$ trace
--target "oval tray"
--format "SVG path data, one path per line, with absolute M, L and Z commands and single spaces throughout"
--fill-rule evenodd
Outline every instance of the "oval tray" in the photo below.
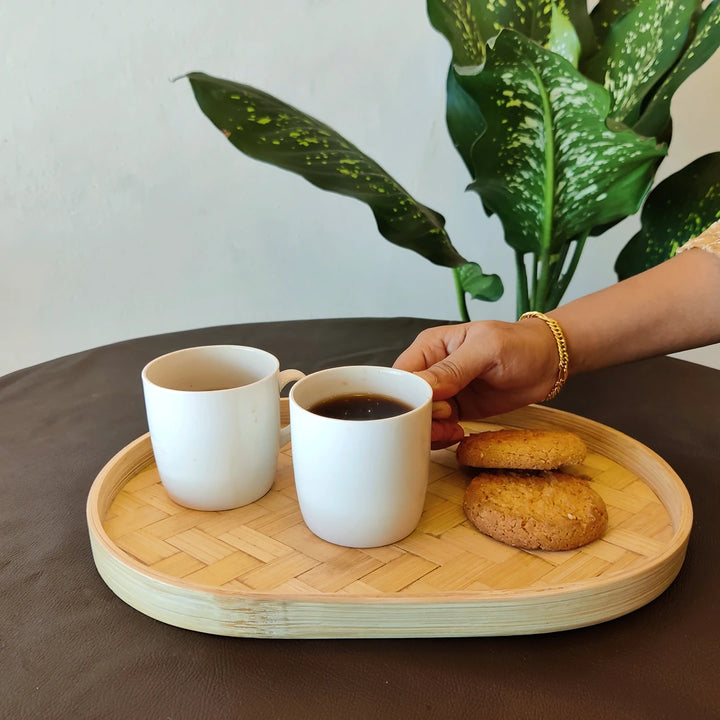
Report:
M 682 567 L 692 523 L 692 507 L 686 487 L 665 461 L 644 445 L 606 426 L 553 408 L 531 406 L 482 422 L 465 424 L 468 431 L 497 427 L 568 428 L 583 437 L 590 451 L 584 463 L 568 470 L 586 476 L 608 505 L 609 525 L 605 537 L 577 550 L 558 552 L 526 551 L 506 546 L 479 533 L 465 518 L 461 501 L 472 472 L 457 466 L 453 449 L 433 452 L 426 505 L 418 528 L 408 538 L 391 546 L 371 549 L 351 549 L 333 545 L 314 536 L 303 523 L 295 496 L 290 445 L 282 450 L 274 486 L 264 497 L 248 506 L 220 513 L 189 510 L 171 501 L 159 481 L 148 434 L 136 439 L 111 459 L 94 481 L 87 502 L 87 519 L 95 566 L 110 589 L 129 605 L 155 619 L 186 629 L 230 636 L 291 638 L 481 636 L 543 633 L 596 624 L 626 614 L 653 600 L 668 587 Z

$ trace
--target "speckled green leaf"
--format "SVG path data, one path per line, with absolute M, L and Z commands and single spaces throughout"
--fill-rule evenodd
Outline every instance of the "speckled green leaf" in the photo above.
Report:
M 520 3 L 513 0 L 427 0 L 427 12 L 432 25 L 448 39 L 453 52 L 453 63 L 458 66 L 476 66 L 484 61 L 486 43 L 504 28 L 513 29 L 544 45 L 550 37 L 553 0 L 524 0 Z M 567 16 L 564 0 L 557 4 L 561 11 Z
M 551 17 L 551 29 L 547 41 L 547 48 L 563 57 L 576 67 L 581 53 L 580 41 L 576 31 L 568 16 L 559 10 L 556 4 L 553 3 Z
M 658 137 L 664 140 L 668 140 L 671 121 L 671 101 L 676 90 L 688 77 L 711 57 L 720 45 L 720 0 L 715 0 L 706 7 L 699 20 L 694 37 L 677 63 L 667 75 L 658 89 L 647 104 L 640 118 L 633 128 L 637 132 L 642 135 Z
M 458 81 L 459 66 L 454 60 L 450 65 L 447 81 L 447 97 L 446 118 L 449 134 L 457 150 L 472 175 L 471 147 L 475 141 L 486 129 L 486 123 L 475 101 L 467 94 Z M 551 8 L 552 17 L 549 37 L 547 39 L 549 49 L 561 55 L 577 66 L 580 48 L 578 36 L 570 20 L 552 3 Z M 431 3 L 427 5 L 441 5 L 446 9 L 451 3 Z M 454 8 L 458 3 L 452 3 Z
M 686 42 L 689 26 L 700 0 L 640 0 L 636 5 L 611 27 L 608 35 L 598 53 L 582 64 L 582 73 L 604 86 L 611 94 L 611 117 L 632 126 L 638 119 L 645 96 L 663 77 L 680 55 Z
M 493 302 L 498 300 L 503 295 L 504 289 L 501 278 L 496 274 L 487 275 L 483 272 L 481 267 L 475 262 L 469 262 L 457 268 L 463 291 L 467 293 L 474 299 Z
M 492 25 L 481 27 L 479 10 L 482 3 L 475 0 L 427 0 L 427 12 L 432 26 L 448 39 L 453 53 L 453 63 L 459 66 L 473 66 L 481 64 L 484 58 L 484 47 L 488 38 L 497 33 L 492 29 Z
M 460 78 L 464 88 L 476 101 L 489 128 L 474 144 L 472 155 L 476 178 L 471 187 L 479 192 L 487 208 L 498 214 L 504 226 L 506 242 L 521 253 L 558 253 L 564 244 L 575 238 L 584 237 L 591 227 L 634 213 L 650 185 L 656 163 L 666 150 L 628 130 L 616 132 L 605 126 L 610 97 L 605 89 L 585 78 L 565 60 L 512 31 L 503 31 L 489 49 L 484 70 Z
M 601 44 L 605 41 L 613 24 L 623 17 L 637 5 L 639 0 L 600 0 L 593 8 L 591 14 L 591 20 L 597 40 Z
M 200 108 L 233 145 L 247 155 L 298 174 L 320 188 L 360 200 L 371 208 L 381 234 L 392 243 L 413 250 L 436 264 L 454 267 L 467 262 L 453 247 L 444 228 L 444 218 L 438 213 L 418 203 L 374 161 L 327 125 L 268 94 L 249 86 L 195 72 L 187 75 Z
M 672 257 L 676 252 L 677 248 L 691 238 L 696 236 L 720 218 L 720 152 L 714 152 L 701 157 L 663 181 L 649 194 L 641 214 L 642 228 L 622 250 L 615 264 L 615 270 L 620 280 L 624 279 L 650 268 Z

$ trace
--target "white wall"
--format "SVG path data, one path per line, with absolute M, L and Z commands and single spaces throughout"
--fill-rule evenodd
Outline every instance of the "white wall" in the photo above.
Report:
M 187 81 L 170 79 L 196 69 L 258 86 L 323 119 L 376 159 L 419 200 L 446 215 L 449 233 L 460 251 L 506 279 L 506 297 L 497 304 L 472 303 L 472 317 L 513 318 L 514 276 L 512 254 L 502 240 L 498 220 L 486 218 L 476 196 L 462 191 L 469 179 L 450 143 L 444 124 L 444 81 L 449 52 L 445 40 L 430 27 L 423 2 L 415 0 L 274 0 L 265 4 L 251 1 L 76 0 L 67 2 L 6 0 L 0 6 L 0 98 L 0 374 L 82 349 L 142 335 L 218 324 L 320 317 L 412 315 L 445 319 L 458 318 L 451 273 L 387 242 L 377 232 L 370 210 L 356 201 L 321 192 L 297 177 L 251 160 L 234 150 L 199 111 Z M 676 138 L 660 177 L 719 147 L 720 53 L 679 92 L 674 107 Z M 614 283 L 613 261 L 639 223 L 634 217 L 590 244 L 568 298 Z M 713 348 L 700 360 L 720 366 L 720 348 Z

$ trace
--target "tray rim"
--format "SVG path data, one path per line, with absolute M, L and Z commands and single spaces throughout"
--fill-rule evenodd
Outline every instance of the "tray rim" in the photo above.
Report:
M 418 637 L 527 634 L 563 630 L 604 622 L 637 609 L 659 596 L 673 582 L 684 562 L 693 520 L 692 502 L 686 487 L 670 465 L 654 451 L 633 438 L 602 423 L 565 411 L 538 405 L 530 405 L 513 411 L 467 423 L 493 424 L 517 427 L 569 427 L 583 437 L 589 449 L 619 464 L 640 477 L 656 494 L 668 513 L 673 527 L 673 535 L 664 549 L 638 566 L 595 578 L 547 587 L 505 590 L 465 590 L 441 591 L 415 596 L 369 595 L 355 596 L 342 593 L 299 593 L 237 590 L 191 582 L 153 570 L 114 544 L 103 528 L 103 515 L 128 479 L 153 463 L 153 456 L 149 433 L 143 434 L 118 451 L 103 467 L 91 486 L 86 505 L 86 514 L 93 558 L 103 581 L 124 601 L 147 615 L 180 627 L 218 634 L 263 637 Z M 125 590 L 122 580 L 133 580 L 131 576 L 155 589 L 167 592 L 182 591 L 201 604 L 218 602 L 230 616 L 263 606 L 286 614 L 290 606 L 315 605 L 331 612 L 385 606 L 426 613 L 432 609 L 448 610 L 452 607 L 503 611 L 504 607 L 520 603 L 530 608 L 536 604 L 541 609 L 561 601 L 581 603 L 586 596 L 613 596 L 622 585 L 659 580 L 648 595 L 621 612 L 606 614 L 589 612 L 585 621 L 548 621 L 535 630 L 505 628 L 500 632 L 474 625 L 470 631 L 431 628 L 426 632 L 403 633 L 406 623 L 395 629 L 366 627 L 357 635 L 354 625 L 347 627 L 348 634 L 339 634 L 327 628 L 310 633 L 306 630 L 278 634 L 259 627 L 247 627 L 239 617 L 218 618 L 208 623 L 188 617 L 186 622 L 172 610 L 168 612 L 174 618 L 169 620 L 164 607 L 140 602 Z M 605 447 L 598 451 L 598 438 L 606 435 L 641 452 L 632 458 L 618 458 Z M 99 507 L 100 496 L 117 465 L 133 458 L 132 472 L 117 477 L 105 507 Z M 639 474 L 635 468 L 646 464 L 657 467 L 668 482 L 668 489 L 660 493 L 652 478 Z M 676 511 L 668 507 L 667 493 L 672 491 L 678 503 Z

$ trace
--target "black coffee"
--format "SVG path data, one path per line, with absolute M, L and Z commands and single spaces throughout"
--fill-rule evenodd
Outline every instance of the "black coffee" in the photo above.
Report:
M 310 408 L 311 412 L 328 418 L 350 420 L 371 420 L 389 418 L 405 413 L 414 408 L 409 405 L 394 398 L 377 394 L 347 394 L 329 398 L 318 403 Z

